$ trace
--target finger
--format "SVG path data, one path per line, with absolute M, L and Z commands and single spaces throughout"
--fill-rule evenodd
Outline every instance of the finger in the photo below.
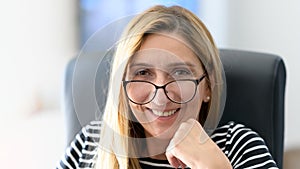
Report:
M 186 166 L 187 165 L 180 160 L 178 160 L 180 164 L 181 168 L 185 168 Z
M 168 152 L 167 151 L 166 156 L 168 161 L 173 167 L 177 168 L 182 167 L 180 168 L 185 168 L 187 165 L 179 159 L 175 157 L 172 153 Z
M 167 150 L 166 155 L 168 161 L 173 167 L 177 168 L 182 164 L 180 163 L 181 161 L 176 158 L 169 150 L 168 152 Z
M 182 123 L 181 124 L 171 140 L 167 148 L 166 152 L 166 156 L 168 160 L 171 165 L 177 168 L 177 167 L 181 166 L 181 168 L 185 168 L 186 164 L 181 160 L 177 157 L 178 149 L 177 145 L 190 133 L 195 122 L 196 121 L 190 120 L 187 121 Z M 181 152 L 179 156 L 183 155 L 181 154 Z
M 179 145 L 180 143 L 181 142 L 186 138 L 189 133 L 190 135 L 190 133 L 195 122 L 194 123 L 193 119 L 191 119 L 185 122 L 181 123 L 179 127 L 175 133 L 172 139 L 171 139 L 167 148 L 167 151 L 170 151 L 174 149 L 176 145 Z
M 193 119 L 189 119 L 188 121 L 184 122 L 182 122 L 176 132 L 173 137 L 174 140 L 178 139 L 181 140 L 185 138 L 192 130 L 192 129 L 195 124 L 195 120 Z
M 204 129 L 199 122 L 194 119 L 190 119 L 186 122 L 191 126 L 193 127 L 196 126 L 198 128 L 197 131 L 199 134 L 199 141 L 202 145 L 203 144 L 211 137 L 209 137 Z M 184 130 L 186 130 L 185 128 Z
M 210 138 L 202 127 L 200 128 L 202 128 L 200 134 L 199 140 L 201 144 L 205 144 L 207 141 L 207 140 L 211 139 Z

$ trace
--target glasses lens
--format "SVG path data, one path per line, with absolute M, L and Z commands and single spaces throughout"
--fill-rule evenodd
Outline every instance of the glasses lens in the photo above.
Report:
M 149 102 L 154 97 L 155 93 L 155 86 L 150 83 L 146 82 L 133 82 L 135 81 L 127 83 L 126 87 L 126 91 L 128 96 L 130 100 L 138 104 L 143 104 Z
M 180 80 L 169 83 L 166 87 L 166 92 L 169 99 L 175 102 L 180 103 L 184 103 L 189 101 L 194 97 L 196 86 L 194 82 L 189 80 Z

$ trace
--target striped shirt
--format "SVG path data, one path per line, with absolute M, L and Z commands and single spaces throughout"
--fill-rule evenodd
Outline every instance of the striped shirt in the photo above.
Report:
M 237 124 L 233 122 L 229 122 L 229 123 L 216 129 L 211 138 L 215 142 L 228 158 L 232 166 L 237 169 L 240 168 L 246 169 L 261 168 L 271 168 L 273 169 L 278 168 L 269 151 L 263 139 L 255 132 L 241 124 Z M 101 122 L 99 121 L 93 121 L 88 125 L 83 128 L 76 136 L 67 150 L 61 160 L 57 165 L 56 169 L 76 169 L 83 168 L 87 169 L 91 168 L 95 165 L 96 159 L 97 149 L 97 145 L 99 141 L 99 137 Z M 139 158 L 140 166 L 144 169 L 168 169 L 173 168 L 168 162 L 167 160 L 160 160 L 149 158 Z

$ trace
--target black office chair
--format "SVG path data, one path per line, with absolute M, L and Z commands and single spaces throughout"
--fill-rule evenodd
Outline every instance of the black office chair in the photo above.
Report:
M 284 137 L 284 116 L 286 72 L 283 60 L 278 56 L 270 54 L 234 50 L 222 49 L 220 53 L 225 72 L 227 84 L 227 96 L 225 108 L 220 124 L 221 125 L 229 121 L 233 121 L 244 124 L 248 127 L 258 132 L 265 141 L 272 155 L 280 168 L 282 168 Z M 64 87 L 64 98 L 65 114 L 67 133 L 67 141 L 69 143 L 73 139 L 75 135 L 81 128 L 92 120 L 99 118 L 103 110 L 106 99 L 106 88 L 109 74 L 106 74 L 110 64 L 109 57 L 105 58 L 99 66 L 99 60 L 82 57 L 78 66 L 75 58 L 70 61 L 67 67 L 66 71 Z M 89 80 L 94 78 L 94 81 Z M 94 53 L 95 56 L 99 54 Z

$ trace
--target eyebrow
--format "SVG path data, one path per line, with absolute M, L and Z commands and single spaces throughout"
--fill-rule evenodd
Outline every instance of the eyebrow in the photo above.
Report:
M 177 63 L 172 63 L 165 65 L 168 67 L 184 66 L 191 67 L 191 68 L 195 68 L 198 67 L 194 64 L 189 62 L 175 62 Z M 150 67 L 154 67 L 156 66 L 151 64 L 145 63 L 134 63 L 129 65 L 130 68 L 138 66 Z
M 173 63 L 166 65 L 170 67 L 183 66 L 187 66 L 192 68 L 196 68 L 197 66 L 195 64 L 188 62 L 180 62 L 176 63 Z
M 130 64 L 129 67 L 130 68 L 138 66 L 149 67 L 155 67 L 153 65 L 145 63 L 132 63 L 134 64 Z

